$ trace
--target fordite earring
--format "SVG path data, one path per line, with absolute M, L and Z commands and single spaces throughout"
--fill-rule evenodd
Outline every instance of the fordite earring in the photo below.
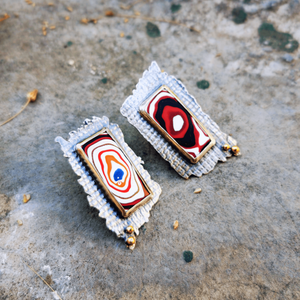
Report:
M 139 81 L 132 95 L 126 99 L 121 108 L 121 112 L 128 120 L 131 124 L 135 126 L 147 141 L 151 143 L 156 150 L 164 159 L 168 161 L 178 174 L 187 179 L 192 175 L 199 177 L 213 170 L 218 161 L 225 162 L 227 158 L 233 155 L 240 155 L 239 149 L 235 140 L 227 134 L 221 132 L 217 124 L 206 114 L 202 110 L 193 96 L 190 95 L 181 81 L 166 73 L 162 73 L 156 62 L 152 62 L 151 66 L 144 72 L 143 76 Z
M 80 178 L 78 181 L 83 187 L 88 196 L 89 205 L 99 210 L 99 216 L 106 219 L 106 226 L 120 237 L 124 238 L 129 249 L 134 250 L 136 242 L 136 237 L 139 233 L 139 229 L 149 218 L 151 209 L 158 200 L 161 190 L 160 186 L 150 178 L 149 174 L 141 165 L 142 161 L 125 142 L 123 134 L 118 125 L 110 123 L 108 117 L 98 118 L 93 116 L 92 120 L 86 119 L 83 125 L 76 131 L 69 132 L 70 137 L 68 142 L 61 137 L 56 137 L 55 141 L 60 143 L 64 156 L 69 158 L 69 162 L 73 170 Z

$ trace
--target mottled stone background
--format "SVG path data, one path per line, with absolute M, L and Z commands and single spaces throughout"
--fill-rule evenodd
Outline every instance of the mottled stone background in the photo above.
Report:
M 0 299 L 60 299 L 107 299 L 300 299 L 299 253 L 300 205 L 299 201 L 300 183 L 299 143 L 300 132 L 300 49 L 291 50 L 290 45 L 280 51 L 271 47 L 281 43 L 280 34 L 275 35 L 275 43 L 260 43 L 258 28 L 264 23 L 273 24 L 276 31 L 292 34 L 294 40 L 300 42 L 300 5 L 298 0 L 274 1 L 275 6 L 267 8 L 262 1 L 146 1 L 124 11 L 120 6 L 131 1 L 97 1 L 53 0 L 54 6 L 48 6 L 46 0 L 36 0 L 34 7 L 21 0 L 1 0 L 0 14 L 8 13 L 10 18 L 0 23 L 0 123 L 19 111 L 26 101 L 26 93 L 37 87 L 40 96 L 14 120 L 0 128 Z M 150 220 L 141 231 L 135 251 L 127 250 L 123 242 L 106 228 L 104 220 L 97 217 L 97 211 L 90 208 L 84 192 L 71 168 L 54 139 L 58 135 L 68 138 L 68 132 L 79 127 L 84 119 L 93 116 L 109 116 L 111 122 L 119 123 L 129 145 L 145 162 L 145 167 L 163 189 L 159 202 L 152 211 Z M 213 172 L 200 178 L 182 179 L 120 114 L 119 109 L 153 59 L 157 61 L 161 68 L 181 79 L 205 111 L 218 123 L 222 130 L 237 139 L 243 155 L 219 164 Z M 146 31 L 147 19 L 130 19 L 126 24 L 121 17 L 104 17 L 96 23 L 80 24 L 82 18 L 97 18 L 112 9 L 115 14 L 133 15 L 136 10 L 143 16 L 177 20 L 200 31 L 196 32 L 182 26 L 153 21 L 159 28 L 161 37 L 151 38 Z M 248 13 L 247 19 L 238 24 L 234 22 L 233 9 L 242 5 Z M 42 29 L 44 21 L 57 27 L 44 36 Z M 190 263 L 184 262 L 183 253 L 188 249 L 195 255 Z M 57 296 L 27 265 L 35 269 L 57 292 Z M 210 87 L 204 90 L 197 88 L 197 82 L 204 79 L 210 82 Z M 176 13 L 171 11 L 171 3 L 182 5 Z M 24 205 L 23 194 L 31 194 L 31 200 Z M 180 227 L 175 231 L 171 226 L 177 218 Z M 202 194 L 192 193 L 201 186 Z M 22 220 L 24 226 L 18 226 L 17 220 Z

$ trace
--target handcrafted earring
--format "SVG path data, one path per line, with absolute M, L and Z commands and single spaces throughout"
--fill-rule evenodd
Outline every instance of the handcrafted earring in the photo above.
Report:
M 132 95 L 126 99 L 121 108 L 121 112 L 128 120 L 131 124 L 135 126 L 147 141 L 151 143 L 156 150 L 164 159 L 168 161 L 178 174 L 185 178 L 194 175 L 199 177 L 211 171 L 219 161 L 225 162 L 227 158 L 233 155 L 240 155 L 239 148 L 236 141 L 228 135 L 220 131 L 218 125 L 206 114 L 202 110 L 193 96 L 190 95 L 181 81 L 166 73 L 162 73 L 156 62 L 152 62 L 151 66 L 144 73 Z
M 158 200 L 161 190 L 160 186 L 150 178 L 149 174 L 141 165 L 142 161 L 125 142 L 123 134 L 118 125 L 109 123 L 109 119 L 106 117 L 101 118 L 93 117 L 92 120 L 86 119 L 81 127 L 76 131 L 70 132 L 70 137 L 68 142 L 61 137 L 56 137 L 55 141 L 60 143 L 64 156 L 69 158 L 69 162 L 75 173 L 81 177 L 78 181 L 83 187 L 88 196 L 89 205 L 99 210 L 99 216 L 106 219 L 106 226 L 120 237 L 124 238 L 127 245 L 132 251 L 135 247 L 136 241 L 135 235 L 139 235 L 139 229 L 144 223 L 148 221 L 152 207 Z

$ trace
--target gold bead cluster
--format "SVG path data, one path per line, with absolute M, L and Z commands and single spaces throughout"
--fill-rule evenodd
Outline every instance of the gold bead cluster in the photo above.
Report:
M 235 156 L 239 154 L 240 150 L 241 149 L 237 146 L 230 147 L 230 145 L 228 144 L 224 144 L 223 146 L 223 150 L 225 151 L 229 151 L 231 149 L 232 152 Z
M 132 225 L 128 225 L 130 226 L 126 227 L 125 231 L 126 233 L 132 235 L 130 236 L 126 239 L 126 243 L 127 247 L 131 249 L 131 248 L 133 249 L 136 243 L 136 239 L 133 234 L 134 234 L 134 227 Z

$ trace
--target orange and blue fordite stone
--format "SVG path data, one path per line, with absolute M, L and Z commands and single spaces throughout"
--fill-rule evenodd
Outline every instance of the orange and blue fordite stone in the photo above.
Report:
M 130 161 L 113 138 L 106 130 L 90 138 L 77 146 L 77 149 L 84 159 L 89 162 L 89 166 L 99 178 L 101 183 L 102 183 L 112 198 L 124 209 L 125 213 L 132 209 L 150 195 L 150 194 L 142 180 Z

